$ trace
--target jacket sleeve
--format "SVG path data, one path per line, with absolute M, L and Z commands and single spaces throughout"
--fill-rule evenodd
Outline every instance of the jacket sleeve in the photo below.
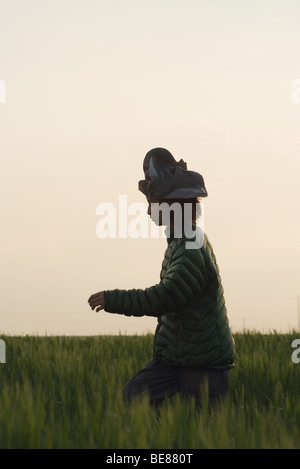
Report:
M 201 295 L 206 285 L 207 276 L 204 259 L 200 249 L 187 249 L 182 245 L 174 254 L 165 274 L 160 283 L 145 289 L 140 289 L 120 290 L 118 289 L 105 291 L 105 311 L 113 313 L 123 314 L 129 316 L 158 316 L 182 309 L 194 296 Z

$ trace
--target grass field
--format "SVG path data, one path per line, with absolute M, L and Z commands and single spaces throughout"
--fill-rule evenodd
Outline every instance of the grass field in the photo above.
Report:
M 178 396 L 163 403 L 159 420 L 155 411 L 144 401 L 128 407 L 123 404 L 121 397 L 121 386 L 151 359 L 153 336 L 45 337 L 26 336 L 22 337 L 1 336 L 6 345 L 6 364 L 0 364 L 0 448 L 64 448 L 145 449 L 167 449 L 270 448 L 279 449 L 300 448 L 300 363 L 296 364 L 291 360 L 293 339 L 299 338 L 300 333 L 280 334 L 275 332 L 268 334 L 246 332 L 234 335 L 237 353 L 236 366 L 230 373 L 230 395 L 225 404 L 217 411 L 211 411 L 206 402 L 198 416 Z

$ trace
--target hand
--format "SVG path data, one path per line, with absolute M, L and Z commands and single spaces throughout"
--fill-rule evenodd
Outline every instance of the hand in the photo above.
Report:
M 88 302 L 92 310 L 94 310 L 96 307 L 96 312 L 98 312 L 103 309 L 105 308 L 104 291 L 100 291 L 100 292 L 94 294 L 90 296 Z

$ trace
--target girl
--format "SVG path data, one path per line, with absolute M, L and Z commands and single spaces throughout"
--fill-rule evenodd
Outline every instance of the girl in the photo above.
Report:
M 92 310 L 123 314 L 129 316 L 156 316 L 158 322 L 154 338 L 153 359 L 123 387 L 123 396 L 126 401 L 147 394 L 152 404 L 156 405 L 166 398 L 180 392 L 185 397 L 195 399 L 196 407 L 200 406 L 204 383 L 208 383 L 209 399 L 213 403 L 226 396 L 229 389 L 228 371 L 233 368 L 235 355 L 234 342 L 229 325 L 222 284 L 216 259 L 211 245 L 206 235 L 196 226 L 196 219 L 200 209 L 199 198 L 208 196 L 201 174 L 187 170 L 186 165 L 181 159 L 178 163 L 167 149 L 155 148 L 146 154 L 143 167 L 146 178 L 139 182 L 139 188 L 146 196 L 149 204 L 148 213 L 156 224 L 167 224 L 167 247 L 162 264 L 159 283 L 146 289 L 114 290 L 101 291 L 92 295 L 88 301 Z M 191 233 L 191 228 L 197 241 L 193 243 L 187 233 Z M 169 211 L 175 203 L 177 210 Z M 184 210 L 188 205 L 192 210 Z M 200 230 L 202 236 L 196 237 Z

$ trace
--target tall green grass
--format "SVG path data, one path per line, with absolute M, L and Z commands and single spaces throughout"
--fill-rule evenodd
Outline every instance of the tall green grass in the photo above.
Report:
M 121 386 L 151 359 L 153 339 L 152 335 L 130 337 L 125 336 L 73 337 L 0 336 L 6 342 L 6 364 L 0 364 L 0 448 L 62 448 L 153 449 L 250 448 L 300 448 L 300 364 L 294 364 L 291 359 L 293 339 L 299 337 L 298 333 L 282 334 L 275 333 L 265 334 L 245 332 L 235 335 L 237 355 L 235 368 L 230 373 L 230 396 L 218 411 L 210 409 L 206 400 L 199 414 L 193 412 L 193 404 L 189 405 L 178 396 L 167 401 L 160 407 L 159 414 L 144 400 L 131 406 L 124 405 L 121 396 Z

